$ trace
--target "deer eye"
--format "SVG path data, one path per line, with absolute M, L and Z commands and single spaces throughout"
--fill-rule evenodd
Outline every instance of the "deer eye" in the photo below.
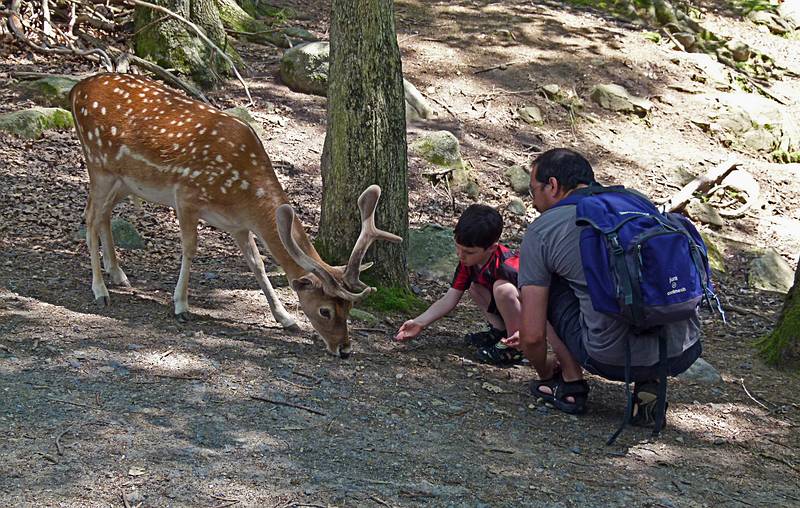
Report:
M 326 319 L 331 319 L 332 315 L 331 311 L 329 308 L 323 307 L 318 310 L 318 311 L 321 317 L 322 317 Z

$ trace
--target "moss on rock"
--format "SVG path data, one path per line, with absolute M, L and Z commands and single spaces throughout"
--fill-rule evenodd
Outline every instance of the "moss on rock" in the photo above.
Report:
M 45 130 L 54 129 L 71 129 L 74 125 L 72 116 L 70 112 L 61 108 L 51 108 L 35 107 L 28 109 L 4 114 L 0 115 L 0 130 L 5 131 L 18 136 L 30 139 L 36 139 L 40 137 Z

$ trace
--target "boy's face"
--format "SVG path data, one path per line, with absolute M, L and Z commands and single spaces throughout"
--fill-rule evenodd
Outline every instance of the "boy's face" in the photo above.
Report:
M 484 249 L 484 248 L 475 246 L 471 247 L 464 246 L 456 242 L 455 243 L 457 252 L 460 262 L 464 265 L 469 267 L 474 266 L 482 266 L 487 262 L 496 248 L 497 242 Z

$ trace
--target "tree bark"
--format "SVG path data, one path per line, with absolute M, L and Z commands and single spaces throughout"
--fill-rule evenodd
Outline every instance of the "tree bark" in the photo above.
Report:
M 786 297 L 780 318 L 776 327 L 771 334 L 760 340 L 757 345 L 765 359 L 769 363 L 776 366 L 788 368 L 800 367 L 800 264 L 798 264 L 793 285 Z
M 138 33 L 135 38 L 135 49 L 137 56 L 150 59 L 164 68 L 173 68 L 182 74 L 189 75 L 192 79 L 203 87 L 210 88 L 219 83 L 230 70 L 227 63 L 198 37 L 182 22 L 171 17 L 164 19 L 164 14 L 138 5 L 135 10 L 135 26 Z M 235 52 L 226 44 L 227 40 L 215 0 L 152 0 L 152 2 L 165 7 L 191 21 L 204 30 L 207 37 L 220 48 L 235 57 Z
M 356 203 L 359 195 L 369 184 L 378 184 L 383 191 L 376 213 L 376 224 L 380 228 L 402 236 L 406 241 L 400 244 L 377 241 L 367 256 L 376 263 L 366 277 L 382 285 L 407 289 L 406 252 L 408 233 L 407 149 L 406 140 L 404 94 L 400 56 L 395 30 L 392 0 L 333 0 L 331 10 L 331 50 L 326 141 L 322 159 L 323 194 L 318 249 L 327 262 L 345 263 L 361 229 Z

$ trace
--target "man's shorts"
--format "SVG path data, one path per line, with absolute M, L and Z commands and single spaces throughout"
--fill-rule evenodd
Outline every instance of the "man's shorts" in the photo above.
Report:
M 581 322 L 580 305 L 577 297 L 567 281 L 560 277 L 554 275 L 549 290 L 548 319 L 561 340 L 572 354 L 574 359 L 587 371 L 610 380 L 625 381 L 625 366 L 610 365 L 599 362 L 590 357 L 583 340 L 584 332 Z M 700 355 L 703 350 L 699 339 L 695 344 L 678 356 L 668 359 L 668 372 L 671 377 L 677 375 L 688 369 Z M 645 367 L 637 366 L 631 366 L 631 381 L 643 382 L 658 379 L 659 375 L 659 365 Z

